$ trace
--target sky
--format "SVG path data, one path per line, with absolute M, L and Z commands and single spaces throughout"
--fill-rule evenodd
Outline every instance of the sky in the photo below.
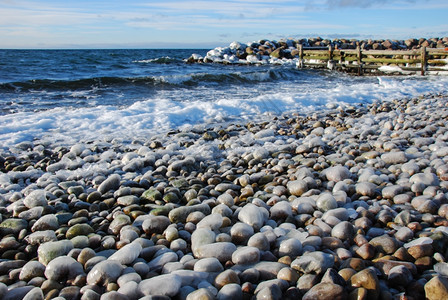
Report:
M 0 0 L 0 48 L 196 48 L 211 48 L 229 45 L 232 41 L 249 42 L 263 39 L 278 40 L 284 38 L 307 38 L 320 36 L 324 38 L 387 39 L 427 38 L 448 36 L 448 0 L 280 0 L 276 1 L 260 0 L 194 0 L 190 1 L 170 0 L 145 1 L 141 0 L 75 0 L 45 0 L 37 1 L 15 0 Z

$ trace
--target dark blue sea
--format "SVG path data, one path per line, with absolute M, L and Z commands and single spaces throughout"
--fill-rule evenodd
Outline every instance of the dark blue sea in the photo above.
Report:
M 204 56 L 209 49 L 149 49 L 117 50 L 103 49 L 99 50 L 0 50 L 0 142 L 4 148 L 25 141 L 40 139 L 53 143 L 66 143 L 117 136 L 126 138 L 157 133 L 202 124 L 223 124 L 227 122 L 248 121 L 293 112 L 308 113 L 329 107 L 416 96 L 427 93 L 447 93 L 448 78 L 431 76 L 385 77 L 367 76 L 361 77 L 323 70 L 305 70 L 296 68 L 294 64 L 274 65 L 258 65 L 187 64 L 186 59 L 194 53 Z

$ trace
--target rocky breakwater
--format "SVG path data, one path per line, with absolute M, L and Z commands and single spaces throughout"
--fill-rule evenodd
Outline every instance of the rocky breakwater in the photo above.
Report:
M 447 98 L 438 95 L 355 107 L 334 107 L 308 115 L 292 114 L 257 123 L 233 124 L 211 128 L 197 126 L 188 131 L 156 136 L 147 141 L 95 141 L 64 147 L 52 147 L 35 141 L 22 143 L 2 152 L 0 183 L 0 299 L 252 299 L 420 299 L 446 299 L 448 295 L 448 127 Z
M 190 63 L 213 63 L 236 64 L 283 64 L 288 63 L 293 64 L 297 64 L 300 57 L 300 46 L 307 47 L 327 47 L 331 46 L 334 49 L 355 49 L 358 47 L 365 50 L 410 50 L 419 49 L 423 47 L 430 48 L 448 48 L 448 37 L 441 38 L 397 40 L 376 40 L 336 39 L 332 40 L 328 39 L 323 39 L 319 38 L 299 39 L 282 39 L 278 41 L 265 40 L 261 40 L 248 43 L 233 42 L 227 47 L 218 47 L 207 52 L 205 58 L 198 54 L 194 54 L 186 61 Z

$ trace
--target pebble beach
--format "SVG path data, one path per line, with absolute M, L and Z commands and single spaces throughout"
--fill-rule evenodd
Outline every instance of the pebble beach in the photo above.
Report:
M 57 146 L 35 140 L 0 150 L 0 299 L 189 299 L 446 299 L 448 295 L 448 104 L 446 95 L 428 94 L 420 97 L 386 101 L 362 105 L 335 105 L 311 114 L 287 114 L 254 122 L 225 124 L 214 126 L 197 125 L 185 131 L 179 130 L 131 141 L 116 139 Z

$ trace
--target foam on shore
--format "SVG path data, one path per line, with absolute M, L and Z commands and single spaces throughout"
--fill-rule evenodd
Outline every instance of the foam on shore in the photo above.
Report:
M 197 99 L 186 90 L 183 101 L 177 97 L 181 96 L 163 98 L 163 94 L 158 97 L 135 103 L 129 106 L 103 106 L 71 109 L 66 107 L 34 112 L 23 112 L 0 116 L 0 145 L 4 149 L 19 143 L 38 139 L 45 143 L 64 145 L 95 140 L 111 139 L 118 137 L 127 140 L 138 138 L 146 138 L 172 130 L 187 128 L 201 123 L 214 124 L 230 121 L 246 122 L 252 120 L 263 119 L 265 114 L 278 115 L 291 112 L 309 113 L 330 106 L 343 106 L 361 103 L 370 103 L 381 100 L 388 101 L 394 99 L 409 98 L 424 94 L 448 92 L 448 77 L 383 77 L 361 78 L 352 77 L 342 74 L 336 74 L 323 79 L 321 84 L 303 81 L 296 84 L 271 83 L 265 87 L 266 91 L 260 94 L 254 90 L 250 97 L 251 90 L 237 88 L 230 92 L 207 96 L 207 88 L 203 88 L 203 96 L 210 99 Z

